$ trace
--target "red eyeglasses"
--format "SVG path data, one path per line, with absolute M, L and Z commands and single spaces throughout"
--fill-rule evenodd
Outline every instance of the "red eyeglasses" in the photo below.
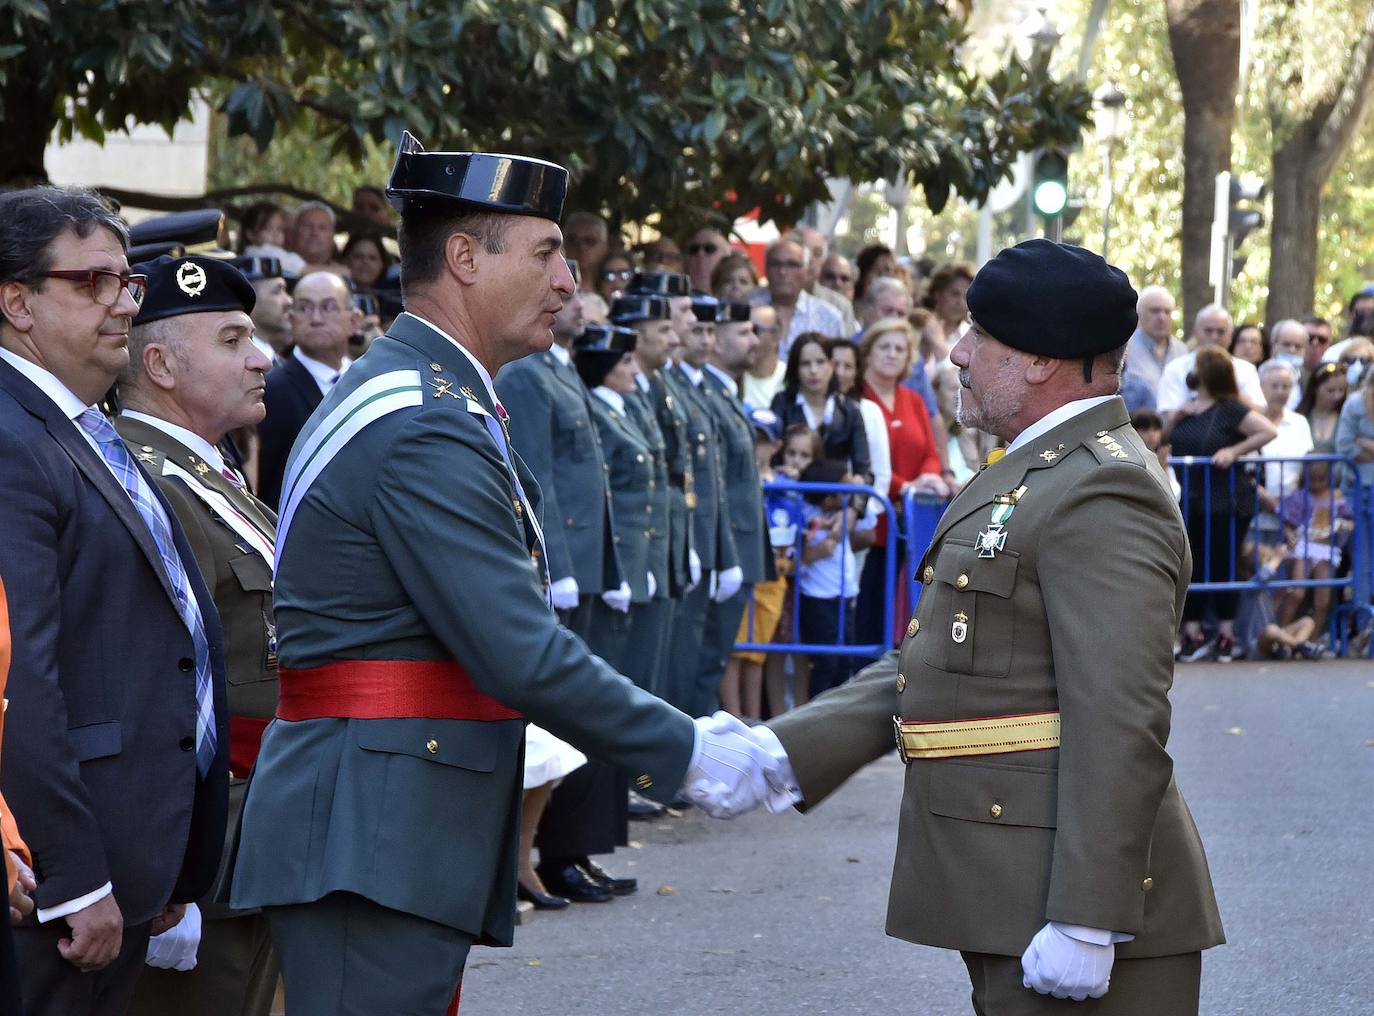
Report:
M 60 279 L 91 287 L 94 301 L 102 306 L 112 307 L 117 303 L 123 290 L 127 289 L 135 304 L 141 306 L 147 290 L 147 276 L 140 274 L 95 269 L 91 270 L 55 270 L 44 273 L 44 277 Z

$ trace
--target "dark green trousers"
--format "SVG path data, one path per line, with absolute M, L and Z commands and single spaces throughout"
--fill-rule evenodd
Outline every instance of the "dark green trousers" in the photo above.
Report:
M 1080 1002 L 1043 995 L 1024 987 L 1020 957 L 965 952 L 961 954 L 969 971 L 973 989 L 972 996 L 973 1012 L 978 1016 L 1197 1016 L 1199 1009 L 1201 954 L 1196 952 L 1164 957 L 1118 960 L 1114 963 L 1108 992 L 1101 999 L 1087 999 Z
M 199 1016 L 269 1016 L 275 993 L 279 970 L 266 919 L 259 912 L 221 919 L 204 919 L 196 966 L 190 972 L 147 967 L 139 979 L 127 1016 L 184 1016 L 193 1012 Z

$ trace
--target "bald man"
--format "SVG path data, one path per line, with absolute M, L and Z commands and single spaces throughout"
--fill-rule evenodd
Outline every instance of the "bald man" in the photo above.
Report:
M 1188 354 L 1187 346 L 1174 336 L 1174 322 L 1175 300 L 1166 288 L 1157 286 L 1148 286 L 1141 290 L 1137 305 L 1138 324 L 1127 345 L 1126 376 L 1137 378 L 1147 386 L 1152 396 L 1157 396 L 1162 373 L 1170 362 Z
M 1217 346 L 1224 350 L 1229 347 L 1233 326 L 1230 314 L 1218 304 L 1210 304 L 1199 310 L 1194 322 L 1193 337 L 1194 350 L 1170 361 L 1162 372 L 1157 391 L 1156 409 L 1161 415 L 1176 412 L 1196 396 L 1196 392 L 1188 387 L 1187 378 L 1192 373 L 1196 358 L 1196 350 L 1208 346 Z M 1234 358 L 1232 364 L 1242 399 L 1257 410 L 1263 411 L 1266 403 L 1255 366 L 1244 360 Z

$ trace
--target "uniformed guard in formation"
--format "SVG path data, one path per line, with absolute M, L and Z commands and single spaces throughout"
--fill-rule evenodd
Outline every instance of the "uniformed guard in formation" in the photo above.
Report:
M 566 171 L 536 159 L 468 153 L 428 153 L 406 134 L 387 191 L 401 212 L 401 267 L 406 311 L 331 390 L 302 431 L 288 463 L 278 528 L 276 606 L 281 666 L 278 716 L 265 733 L 243 818 L 231 903 L 265 910 L 279 954 L 292 1016 L 443 1011 L 453 997 L 472 943 L 509 945 L 513 933 L 524 717 L 631 774 L 639 791 L 666 801 L 681 793 L 713 814 L 765 799 L 778 764 L 749 737 L 716 734 L 624 679 L 560 624 L 550 604 L 550 573 L 538 483 L 510 442 L 507 411 L 491 381 L 505 363 L 549 349 L 551 325 L 575 285 L 559 248 Z

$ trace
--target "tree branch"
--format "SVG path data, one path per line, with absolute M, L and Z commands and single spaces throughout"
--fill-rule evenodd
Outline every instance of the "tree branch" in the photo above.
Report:
M 1374 90 L 1374 7 L 1366 15 L 1359 39 L 1353 51 L 1349 68 L 1342 85 L 1316 133 L 1312 154 L 1318 180 L 1325 180 L 1357 131 L 1368 109 Z

